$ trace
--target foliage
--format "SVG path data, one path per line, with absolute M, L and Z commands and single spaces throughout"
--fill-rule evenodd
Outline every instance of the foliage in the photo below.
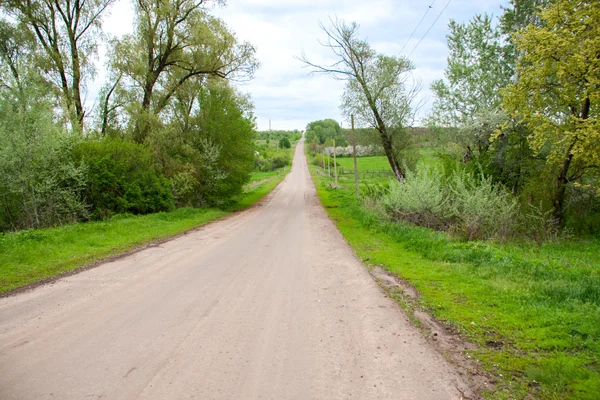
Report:
M 451 197 L 450 210 L 458 222 L 453 228 L 458 233 L 467 240 L 474 240 L 486 238 L 497 238 L 505 240 L 511 237 L 518 230 L 517 223 L 517 202 L 510 193 L 494 183 L 492 179 L 483 175 L 476 179 L 472 174 L 455 172 L 450 182 Z
M 304 54 L 301 60 L 317 72 L 332 74 L 339 79 L 347 81 L 341 107 L 347 119 L 356 114 L 358 121 L 377 130 L 382 145 L 396 179 L 400 181 L 404 178 L 404 171 L 401 164 L 407 164 L 410 159 L 404 160 L 399 159 L 411 154 L 405 151 L 410 143 L 406 130 L 414 115 L 413 104 L 421 85 L 415 82 L 409 87 L 407 83 L 414 66 L 409 60 L 401 56 L 389 56 L 377 53 L 367 41 L 358 38 L 358 27 L 356 23 L 347 24 L 342 21 L 334 20 L 329 28 L 321 26 L 328 38 L 325 46 L 330 48 L 336 57 L 335 62 L 330 65 L 318 65 L 310 62 Z
M 279 146 L 282 148 L 287 148 L 287 149 L 291 148 L 291 144 L 289 139 L 286 137 L 282 137 L 279 142 Z
M 334 139 L 338 145 L 346 141 L 341 134 L 342 130 L 338 122 L 332 119 L 324 119 L 326 120 L 311 121 L 306 128 L 306 139 L 308 143 L 325 144 L 331 144 Z
M 396 184 L 390 183 L 390 188 L 389 193 L 382 197 L 382 202 L 389 214 L 395 218 L 406 220 L 416 224 L 436 228 L 445 228 L 450 216 L 448 201 L 448 196 L 442 184 L 441 175 L 432 170 L 422 168 L 416 172 L 408 171 L 402 184 Z
M 394 222 L 364 207 L 354 198 L 353 179 L 340 179 L 340 185 L 333 190 L 327 183 L 328 178 L 313 174 L 318 194 L 327 212 L 352 247 L 368 267 L 380 266 L 414 286 L 420 292 L 417 301 L 390 292 L 410 314 L 415 310 L 425 311 L 444 321 L 464 338 L 476 344 L 478 349 L 466 351 L 468 355 L 497 382 L 485 389 L 483 394 L 486 398 L 577 399 L 596 399 L 600 383 L 600 372 L 595 368 L 600 348 L 600 329 L 596 322 L 600 314 L 600 285 L 598 272 L 600 268 L 600 243 L 597 239 L 581 240 L 556 240 L 538 247 L 528 241 L 500 243 L 492 241 L 464 242 L 446 234 L 405 223 Z
M 402 184 L 390 185 L 390 192 L 382 198 L 382 202 L 388 212 L 393 218 L 405 220 L 415 224 L 437 229 L 451 231 L 467 240 L 490 238 L 508 239 L 518 230 L 517 203 L 513 196 L 494 183 L 491 178 L 484 176 L 477 178 L 463 169 L 455 170 L 449 180 L 445 180 L 441 171 L 431 168 L 421 168 L 415 172 L 409 172 Z
M 286 138 L 292 142 L 298 141 L 302 136 L 301 131 L 297 130 L 269 130 L 267 131 L 258 131 L 258 137 L 262 140 L 269 141 L 272 139 L 276 141 Z
M 56 126 L 53 122 L 50 103 L 47 99 L 47 93 L 34 85 L 28 86 L 29 81 L 20 81 L 15 90 L 0 91 L 0 231 L 37 228 L 74 222 L 87 216 L 87 208 L 80 195 L 86 184 L 85 173 L 86 165 L 75 165 L 69 157 L 77 139 Z
M 579 180 L 587 174 L 597 173 L 600 168 L 600 128 L 598 106 L 600 99 L 598 88 L 600 84 L 600 58 L 596 49 L 600 46 L 600 3 L 576 0 L 560 0 L 549 6 L 540 13 L 541 26 L 530 25 L 513 36 L 521 57 L 518 66 L 519 80 L 505 89 L 504 107 L 515 117 L 522 120 L 532 132 L 529 138 L 529 143 L 534 151 L 539 153 L 549 149 L 548 168 L 554 171 L 555 181 L 553 191 L 554 216 L 559 222 L 564 220 L 564 204 L 568 184 Z
M 119 85 L 125 90 L 117 91 L 125 98 L 114 100 L 123 103 L 136 141 L 143 142 L 152 130 L 152 125 L 145 119 L 149 115 L 159 115 L 170 105 L 181 90 L 185 91 L 188 83 L 197 84 L 203 83 L 207 77 L 249 79 L 258 65 L 254 57 L 255 49 L 248 43 L 240 43 L 221 20 L 208 14 L 203 8 L 207 1 L 187 0 L 173 0 L 165 1 L 154 0 L 150 1 L 138 1 L 135 5 L 136 17 L 135 32 L 113 42 L 111 58 L 113 70 L 121 77 Z
M 201 109 L 194 117 L 196 125 L 188 132 L 198 138 L 205 135 L 207 140 L 219 148 L 219 155 L 214 160 L 213 170 L 206 170 L 206 156 L 198 167 L 200 185 L 198 195 L 199 205 L 221 205 L 227 203 L 232 197 L 241 193 L 244 185 L 248 182 L 254 166 L 255 138 L 254 122 L 252 113 L 253 107 L 248 99 L 227 85 L 215 84 L 201 91 L 199 98 Z M 212 171 L 222 173 L 221 178 Z M 204 152 L 206 147 L 202 146 Z
M 434 108 L 434 119 L 441 125 L 454 126 L 469 122 L 474 116 L 483 114 L 497 109 L 501 101 L 499 90 L 508 84 L 513 73 L 512 64 L 503 41 L 499 26 L 493 26 L 492 17 L 486 14 L 476 16 L 467 23 L 461 23 L 451 20 L 449 26 L 448 45 L 449 51 L 448 64 L 444 72 L 445 79 L 434 81 L 431 87 L 435 95 Z
M 4 11 L 30 30 L 30 41 L 35 41 L 39 52 L 30 60 L 36 63 L 47 82 L 51 82 L 62 95 L 64 114 L 70 121 L 73 128 L 81 131 L 85 114 L 83 103 L 83 90 L 86 80 L 93 75 L 93 61 L 101 31 L 101 19 L 105 11 L 115 0 L 93 0 L 85 1 L 53 0 L 8 0 L 2 3 Z
M 104 218 L 111 215 L 124 213 L 141 214 L 170 210 L 174 207 L 170 181 L 158 173 L 154 167 L 151 153 L 147 147 L 123 139 L 106 139 L 104 140 L 86 140 L 79 144 L 75 151 L 75 159 L 80 163 L 87 166 L 87 183 L 84 198 L 90 206 L 90 211 L 93 218 Z

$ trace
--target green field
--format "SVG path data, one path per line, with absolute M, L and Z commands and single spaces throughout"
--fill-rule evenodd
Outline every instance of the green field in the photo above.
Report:
M 447 234 L 402 223 L 391 222 L 364 207 L 361 202 L 353 199 L 352 176 L 340 176 L 338 189 L 334 189 L 330 178 L 313 174 L 319 196 L 328 213 L 358 255 L 369 267 L 380 266 L 406 280 L 421 293 L 416 305 L 398 297 L 400 304 L 410 311 L 417 307 L 445 322 L 461 335 L 478 346 L 470 355 L 496 384 L 496 388 L 485 393 L 486 397 L 501 399 L 519 398 L 544 399 L 597 399 L 600 392 L 600 239 L 559 241 L 540 246 L 527 242 L 501 244 L 489 241 L 465 242 L 453 239 Z
M 390 171 L 390 166 L 386 156 L 369 156 L 365 157 L 357 157 L 357 164 L 359 172 L 366 171 Z M 438 150 L 431 148 L 418 149 L 418 151 L 420 156 L 419 161 L 420 164 L 434 165 L 440 162 L 436 157 Z M 346 171 L 354 171 L 353 157 L 339 157 L 337 160 L 338 165 Z
M 174 235 L 210 222 L 252 205 L 274 189 L 284 178 L 289 168 L 263 173 L 254 173 L 245 193 L 239 196 L 234 204 L 226 209 L 217 209 L 205 208 L 201 209 L 185 208 L 169 212 L 138 216 L 128 215 L 117 216 L 104 221 L 74 224 L 55 228 L 22 231 L 0 235 L 0 293 L 69 271 L 102 259 L 140 246 L 146 243 Z
M 371 171 L 374 170 L 383 171 L 390 170 L 390 166 L 388 161 L 386 157 L 382 156 L 371 156 L 367 157 L 357 157 L 357 164 L 359 171 L 363 171 L 367 170 Z M 354 171 L 353 157 L 341 157 L 337 159 L 337 163 L 346 170 Z

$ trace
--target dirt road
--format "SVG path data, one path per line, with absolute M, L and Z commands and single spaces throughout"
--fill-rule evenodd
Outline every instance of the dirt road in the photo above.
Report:
M 392 300 L 386 297 L 340 235 L 320 205 L 308 173 L 302 143 L 297 146 L 292 172 L 268 200 L 262 205 L 179 238 L 21 294 L 0 300 L 0 399 L 275 399 L 459 399 L 461 395 L 456 385 L 462 385 L 458 374 L 431 348 Z

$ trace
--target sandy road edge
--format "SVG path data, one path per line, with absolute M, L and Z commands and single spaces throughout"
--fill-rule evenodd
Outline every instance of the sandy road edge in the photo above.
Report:
M 379 266 L 373 265 L 369 266 L 358 256 L 355 250 L 340 231 L 342 237 L 352 251 L 354 258 L 368 271 L 370 276 L 377 284 L 384 295 L 391 298 L 401 312 L 405 314 L 412 323 L 434 349 L 456 369 L 466 387 L 457 382 L 453 382 L 456 388 L 463 396 L 465 400 L 476 400 L 483 399 L 482 390 L 493 391 L 495 380 L 483 370 L 467 355 L 467 351 L 477 350 L 477 345 L 467 340 L 446 323 L 439 320 L 415 304 L 420 294 L 417 289 L 407 281 Z M 309 175 L 313 183 L 319 204 L 324 210 L 326 215 L 339 231 L 336 220 L 330 216 L 327 208 L 323 204 L 318 194 L 317 183 L 309 166 Z M 402 307 L 401 301 L 410 304 L 412 309 Z
M 205 229 L 212 225 L 238 216 L 261 206 L 270 200 L 278 190 L 287 177 L 291 170 L 291 168 L 279 183 L 268 193 L 254 203 L 244 209 L 233 211 L 229 214 L 211 221 L 202 224 L 173 235 L 141 243 L 138 245 L 134 244 L 134 248 L 113 254 L 91 263 L 80 266 L 68 271 L 62 272 L 56 275 L 42 279 L 32 283 L 0 293 L 0 299 L 10 297 L 33 290 L 41 286 L 53 283 L 61 279 L 75 275 L 80 273 L 100 266 L 132 255 L 152 247 L 156 247 L 191 233 Z

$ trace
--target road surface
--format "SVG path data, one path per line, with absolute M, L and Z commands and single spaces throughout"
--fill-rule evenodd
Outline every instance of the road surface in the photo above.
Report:
M 459 374 L 425 341 L 392 299 L 388 299 L 343 239 L 320 205 L 308 172 L 301 142 L 296 149 L 292 171 L 274 193 L 261 205 L 168 242 L 38 288 L 0 300 L 0 399 L 256 399 L 275 400 L 298 399 L 461 399 Z

